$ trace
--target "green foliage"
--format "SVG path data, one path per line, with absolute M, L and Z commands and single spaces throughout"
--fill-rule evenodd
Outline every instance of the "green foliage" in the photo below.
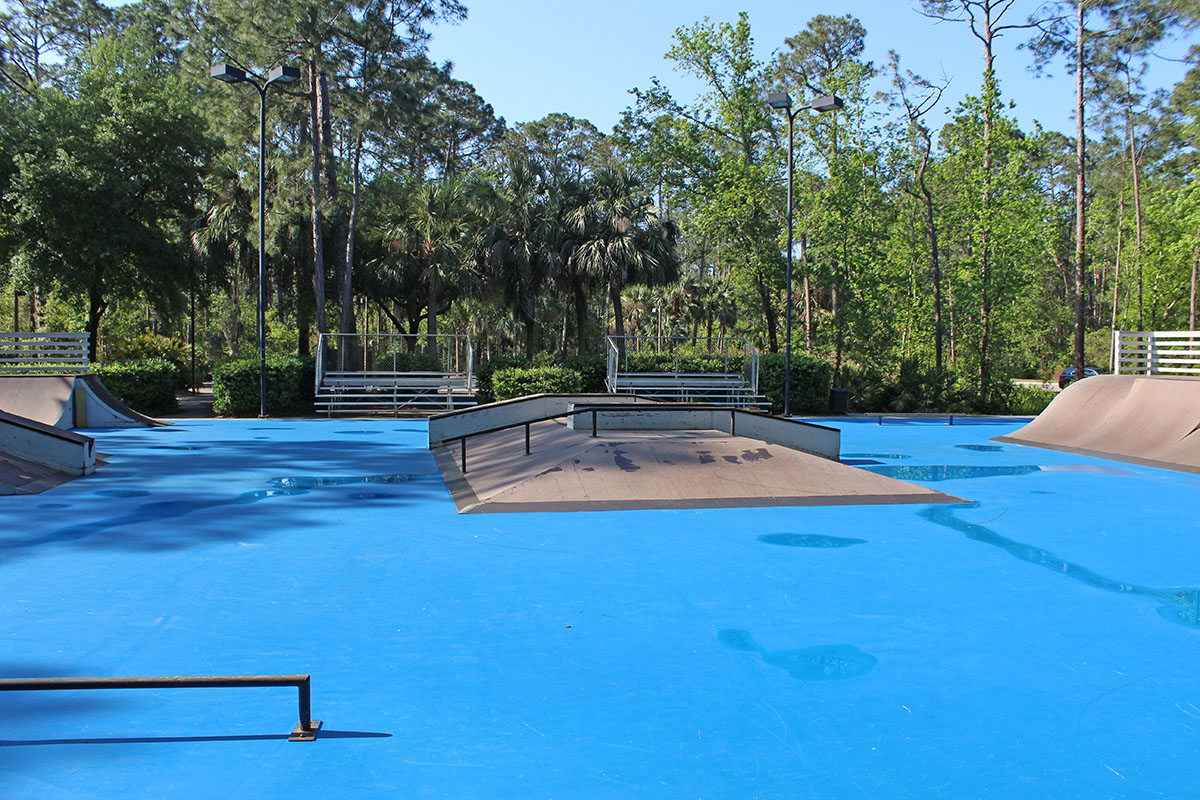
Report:
M 145 297 L 164 310 L 178 301 L 183 262 L 177 246 L 179 223 L 194 211 L 193 201 L 201 183 L 200 170 L 209 146 L 204 122 L 194 108 L 194 99 L 177 77 L 157 71 L 130 38 L 104 38 L 84 54 L 72 97 L 50 89 L 42 92 L 33 108 L 33 132 L 13 159 L 15 170 L 6 198 L 11 205 L 15 245 L 12 262 L 19 285 L 53 287 L 54 291 L 87 299 L 94 357 L 99 323 L 112 299 Z
M 143 358 L 145 359 L 93 363 L 89 369 L 117 399 L 133 410 L 152 416 L 171 412 L 177 409 L 175 390 L 180 383 L 179 366 L 164 358 Z
M 960 389 L 955 375 L 948 371 L 922 366 L 916 359 L 906 359 L 895 373 L 887 373 L 868 367 L 847 364 L 842 371 L 842 386 L 850 390 L 850 407 L 852 411 L 896 413 L 931 412 L 948 412 L 961 413 L 971 410 L 973 405 L 971 392 Z
M 833 365 L 827 361 L 801 353 L 793 353 L 791 357 L 791 380 L 790 403 L 792 413 L 822 413 L 828 409 L 832 381 Z M 759 363 L 759 392 L 770 401 L 772 413 L 783 413 L 785 354 L 762 354 Z
M 1014 386 L 1007 396 L 1007 411 L 1011 414 L 1023 416 L 1035 416 L 1041 413 L 1058 394 L 1057 392 L 1024 386 Z
M 139 361 L 150 359 L 162 359 L 168 361 L 175 366 L 178 374 L 176 388 L 186 388 L 190 380 L 190 354 L 187 342 L 180 339 L 147 333 L 131 338 L 118 340 L 110 342 L 105 354 L 106 360 L 114 362 Z
M 436 354 L 418 351 L 414 352 L 397 351 L 375 360 L 374 369 L 380 371 L 413 372 L 442 372 L 444 368 L 441 361 Z
M 508 368 L 526 368 L 530 366 L 529 361 L 523 357 L 498 355 L 489 360 L 483 361 L 475 365 L 474 372 L 476 379 L 476 398 L 480 404 L 493 402 L 498 399 L 495 395 L 493 388 L 493 376 L 496 371 Z
M 576 355 L 567 357 L 565 361 L 565 367 L 578 373 L 581 378 L 581 391 L 585 393 L 602 393 L 606 391 L 607 359 L 605 355 Z
M 315 370 L 315 361 L 312 357 L 270 355 L 267 359 L 267 413 L 272 416 L 312 414 L 313 409 Z M 258 415 L 260 403 L 260 363 L 258 358 L 225 361 L 215 368 L 213 374 L 214 413 L 222 416 L 245 417 Z
M 582 391 L 582 379 L 579 373 L 573 370 L 561 367 L 530 367 L 528 368 L 508 368 L 496 370 L 492 377 L 494 386 L 495 400 L 503 400 L 535 394 L 548 393 L 578 393 Z

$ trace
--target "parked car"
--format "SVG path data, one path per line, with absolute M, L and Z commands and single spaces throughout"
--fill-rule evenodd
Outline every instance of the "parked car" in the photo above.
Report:
M 1059 388 L 1064 388 L 1075 380 L 1075 370 L 1074 366 L 1068 366 L 1062 370 L 1059 380 Z M 1091 366 L 1084 366 L 1084 378 L 1099 375 L 1100 371 L 1097 367 Z

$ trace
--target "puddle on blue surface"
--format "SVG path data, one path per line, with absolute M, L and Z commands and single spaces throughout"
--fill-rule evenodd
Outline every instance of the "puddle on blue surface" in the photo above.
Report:
M 440 473 L 400 473 L 363 476 L 298 476 L 274 478 L 269 481 L 270 485 L 286 488 L 311 489 L 316 487 L 333 486 L 342 486 L 358 484 L 386 484 L 403 483 L 440 478 Z
M 967 538 L 1000 548 L 1016 558 L 1036 565 L 1103 591 L 1149 597 L 1163 604 L 1157 611 L 1165 620 L 1200 628 L 1200 589 L 1192 588 L 1160 589 L 1122 582 L 1099 574 L 1085 567 L 1060 559 L 1049 551 L 1009 539 L 984 526 L 968 522 L 957 517 L 954 511 L 978 508 L 980 503 L 968 503 L 940 506 L 930 506 L 917 514 L 930 521 L 964 534 Z
M 251 427 L 247 430 L 254 431 L 264 431 L 293 430 L 293 427 L 283 426 L 261 426 L 257 427 Z
M 63 503 L 47 503 L 43 504 L 39 504 L 36 508 L 41 509 L 62 509 L 71 507 L 71 504 Z
M 1002 452 L 1005 447 L 994 445 L 972 444 L 959 444 L 954 447 L 961 449 L 982 452 Z
M 148 449 L 164 450 L 187 451 L 201 450 L 208 449 L 208 446 L 204 445 L 151 445 Z
M 383 431 L 375 430 L 344 430 L 334 432 L 339 435 L 378 435 L 383 433 Z
M 391 498 L 399 497 L 399 495 L 388 493 L 359 492 L 361 493 L 352 493 L 345 496 L 349 499 L 356 500 L 388 499 Z
M 115 490 L 102 490 L 92 493 L 98 496 L 117 498 L 129 498 L 146 496 L 150 494 L 147 490 Z
M 793 547 L 816 548 L 844 548 L 859 544 L 867 543 L 867 540 L 855 538 L 847 538 L 815 534 L 779 533 L 763 534 L 756 537 L 757 541 L 769 544 Z
M 1026 475 L 1041 471 L 1041 467 L 1029 465 L 1009 466 L 919 465 L 886 465 L 875 467 L 865 467 L 871 472 L 900 480 L 936 482 L 940 481 Z
M 771 651 L 759 644 L 747 630 L 727 629 L 717 632 L 718 642 L 731 649 L 759 654 L 765 664 L 786 670 L 791 677 L 800 680 L 817 681 L 847 679 L 862 676 L 871 671 L 878 662 L 877 658 L 852 645 L 843 644 L 818 646 L 803 649 Z
M 846 458 L 844 457 L 840 459 L 840 463 L 851 466 L 860 466 L 881 465 L 883 462 L 873 459 L 866 459 Z

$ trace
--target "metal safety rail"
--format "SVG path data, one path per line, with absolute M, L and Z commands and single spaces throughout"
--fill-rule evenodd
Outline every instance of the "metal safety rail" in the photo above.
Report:
M 318 344 L 315 380 L 315 408 L 328 413 L 360 413 L 366 411 L 445 410 L 477 405 L 473 347 L 469 336 L 449 334 L 432 336 L 404 334 L 321 334 Z
M 763 407 L 771 403 L 758 393 L 759 375 L 759 353 L 747 339 L 739 337 L 626 337 L 608 336 L 606 340 L 606 389 L 613 393 L 628 393 L 651 399 L 672 402 L 700 402 L 723 406 L 744 407 Z M 640 353 L 671 356 L 671 370 L 649 371 L 629 370 L 630 355 Z M 681 354 L 685 365 L 688 357 L 719 360 L 721 364 L 720 372 L 697 372 L 681 369 Z
M 171 676 L 145 677 L 78 677 L 56 678 L 14 678 L 0 679 L 0 691 L 84 690 L 101 689 L 205 688 L 296 686 L 298 690 L 299 718 L 298 724 L 288 737 L 288 741 L 313 741 L 322 721 L 311 719 L 310 675 L 296 675 Z
M 88 372 L 90 333 L 45 332 L 0 332 L 0 373 L 22 374 L 39 373 L 71 373 L 80 374 Z
M 1149 375 L 1162 374 L 1188 376 L 1200 376 L 1200 331 L 1114 331 L 1112 346 L 1112 370 L 1114 374 L 1132 374 Z
M 580 406 L 571 410 L 528 420 L 519 421 L 445 438 L 440 444 L 446 445 L 456 440 L 460 442 L 460 469 L 463 474 L 467 474 L 467 440 L 524 426 L 524 443 L 526 456 L 531 453 L 531 425 L 586 414 L 591 414 L 591 437 L 598 437 L 598 415 L 609 411 L 629 411 L 641 413 L 662 413 L 700 411 L 728 413 L 730 417 L 730 436 L 736 436 L 737 415 L 742 415 L 816 429 L 834 430 L 807 422 L 774 416 L 761 412 L 715 404 L 675 403 L 656 404 L 601 404 Z

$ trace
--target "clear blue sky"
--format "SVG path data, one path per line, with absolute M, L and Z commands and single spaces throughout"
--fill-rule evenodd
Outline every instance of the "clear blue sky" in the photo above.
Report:
M 759 56 L 765 59 L 817 14 L 854 14 L 867 27 L 867 57 L 882 67 L 891 48 L 899 51 L 902 67 L 932 79 L 945 75 L 953 80 L 941 103 L 943 110 L 979 87 L 983 53 L 966 26 L 934 22 L 917 13 L 915 0 L 843 0 L 821 3 L 810 0 L 747 0 L 739 4 L 709 0 L 608 0 L 602 3 L 579 0 L 464 0 L 470 10 L 466 21 L 457 25 L 440 24 L 432 29 L 431 58 L 455 63 L 455 76 L 470 83 L 510 125 L 561 111 L 588 120 L 607 133 L 631 101 L 630 87 L 646 87 L 656 74 L 680 100 L 691 100 L 702 88 L 678 72 L 663 56 L 671 46 L 674 29 L 702 20 L 731 21 L 741 9 L 748 12 Z M 1001 40 L 996 57 L 1004 99 L 1016 101 L 1014 112 L 1026 130 L 1038 119 L 1045 127 L 1073 134 L 1074 82 L 1063 69 L 1053 70 L 1054 77 L 1035 77 L 1027 70 L 1032 57 L 1016 48 L 1027 36 L 1016 30 Z M 1147 85 L 1170 87 L 1187 71 L 1183 64 L 1155 61 Z M 1161 54 L 1178 58 L 1187 51 L 1186 41 L 1164 44 Z M 1020 0 L 1009 15 L 1023 20 L 1037 3 Z M 887 89 L 883 80 L 875 89 Z M 945 117 L 930 120 L 938 125 Z

